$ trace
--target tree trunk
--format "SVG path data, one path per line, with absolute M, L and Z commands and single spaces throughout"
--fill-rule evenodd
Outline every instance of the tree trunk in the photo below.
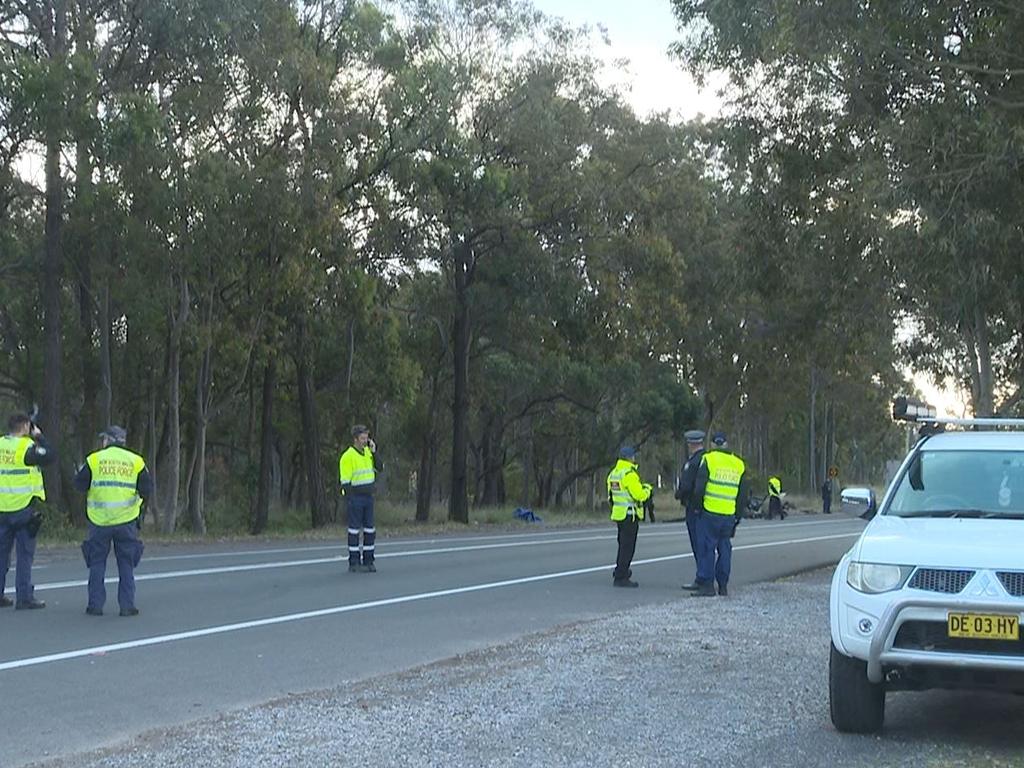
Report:
M 503 468 L 503 454 L 502 443 L 504 430 L 502 415 L 498 413 L 492 413 L 489 417 L 483 434 L 481 458 L 483 476 L 482 481 L 482 491 L 477 502 L 477 506 L 497 506 L 500 502 Z
M 61 287 L 63 267 L 62 244 L 64 183 L 60 168 L 61 143 L 59 124 L 48 124 L 46 128 L 45 167 L 44 277 L 43 282 L 43 320 L 45 340 L 42 416 L 43 428 L 53 442 L 59 446 L 62 426 L 62 348 Z M 67 0 L 53 0 L 45 20 L 44 40 L 53 71 L 64 72 L 67 49 Z M 59 461 L 55 466 L 44 470 L 47 498 L 50 504 L 59 509 L 63 506 Z M 61 93 L 55 96 L 62 105 L 66 94 Z M 57 123 L 57 118 L 50 117 L 51 123 Z
M 420 446 L 420 459 L 416 493 L 417 502 L 415 518 L 417 522 L 428 522 L 436 467 L 437 445 L 437 415 L 440 404 L 439 384 L 440 372 L 438 367 L 432 376 L 425 433 Z
M 99 333 L 99 408 L 98 415 L 100 424 L 104 426 L 109 425 L 112 419 L 112 377 L 111 344 L 110 295 L 109 277 L 105 272 L 101 279 L 102 285 L 100 292 L 98 327 Z
M 96 363 L 91 353 L 95 330 L 94 300 L 91 267 L 91 250 L 86 242 L 87 238 L 83 236 L 79 243 L 79 282 L 78 289 L 81 355 L 80 360 L 82 384 L 82 408 L 78 426 L 79 444 L 79 455 L 85 456 L 90 450 L 93 443 L 93 436 L 97 433 L 100 422 L 97 403 L 99 386 Z M 80 156 L 78 167 L 81 175 L 83 162 Z M 79 183 L 79 198 L 82 194 L 82 187 Z
M 153 491 L 147 504 L 147 512 L 151 517 L 153 526 L 158 530 L 162 530 L 161 523 L 161 510 L 158 502 L 160 484 L 158 480 L 155 463 L 158 449 L 158 439 L 156 422 L 157 400 L 155 383 L 151 378 L 149 386 L 149 399 L 147 419 L 147 432 L 148 436 L 147 451 L 149 457 L 148 464 L 154 485 Z
M 189 313 L 189 290 L 187 281 L 183 276 L 179 278 L 177 287 L 178 301 L 177 309 L 170 312 L 170 331 L 168 341 L 168 373 L 167 382 L 168 400 L 167 417 L 168 421 L 167 454 L 162 464 L 164 468 L 163 477 L 164 494 L 161 500 L 161 507 L 164 513 L 162 521 L 162 531 L 169 534 L 175 530 L 177 522 L 181 459 L 180 389 L 181 341 L 185 323 Z
M 81 351 L 80 360 L 82 383 L 82 405 L 78 420 L 76 455 L 80 458 L 91 452 L 95 443 L 95 436 L 99 430 L 99 420 L 97 404 L 99 387 L 96 371 L 96 361 L 90 353 L 95 332 L 94 317 L 94 299 L 92 291 L 92 278 L 90 266 L 90 254 L 86 245 L 81 242 L 79 290 L 80 347 Z M 69 504 L 72 518 L 76 525 L 84 526 L 87 519 L 84 498 L 79 496 L 78 502 Z
M 530 495 L 532 473 L 533 471 L 533 443 L 532 416 L 527 415 L 524 420 L 523 425 L 525 434 L 524 439 L 524 449 L 522 455 L 522 472 L 523 484 L 520 499 L 520 506 L 528 508 L 531 502 Z
M 583 467 L 577 467 L 567 472 L 567 474 L 558 485 L 555 491 L 556 503 L 557 507 L 561 505 L 560 499 L 567 490 L 573 487 L 578 480 L 584 477 L 589 476 L 593 479 L 595 471 L 606 465 L 603 463 L 596 463 Z M 591 509 L 595 502 L 595 484 L 592 480 L 590 489 L 588 491 L 587 504 Z M 573 503 L 575 506 L 575 498 Z
M 470 348 L 470 323 L 469 306 L 470 264 L 471 254 L 468 246 L 461 245 L 456 248 L 456 262 L 454 271 L 455 293 L 455 307 L 453 323 L 453 362 L 454 368 L 453 389 L 454 393 L 452 409 L 453 419 L 451 487 L 449 502 L 449 519 L 456 522 L 469 523 L 469 514 L 467 476 L 467 465 L 469 401 L 468 383 Z
M 994 382 L 993 378 L 991 345 L 986 313 L 979 301 L 974 308 L 973 324 L 978 367 L 978 392 L 974 404 L 975 417 L 990 417 L 994 415 Z
M 813 494 L 817 493 L 818 488 L 816 480 L 816 423 L 815 418 L 816 414 L 817 382 L 815 369 L 812 365 L 810 376 L 809 401 L 809 461 L 808 466 L 809 470 L 808 483 L 810 492 Z
M 207 435 L 209 418 L 212 358 L 211 344 L 208 342 L 203 354 L 195 388 L 194 462 L 191 481 L 189 485 L 189 516 L 193 533 L 203 536 L 207 530 L 205 515 L 205 480 Z
M 273 445 L 273 426 L 272 421 L 273 395 L 276 382 L 275 358 L 271 357 L 265 368 L 262 395 L 261 439 L 260 448 L 260 461 L 256 501 L 252 516 L 251 533 L 256 536 L 266 530 L 269 520 L 269 505 L 271 489 L 271 468 Z
M 327 525 L 330 521 L 319 454 L 320 440 L 315 400 L 308 360 L 307 327 L 305 317 L 298 321 L 298 345 L 295 357 L 300 410 L 301 414 L 303 457 L 307 475 L 311 521 L 313 528 L 319 528 Z

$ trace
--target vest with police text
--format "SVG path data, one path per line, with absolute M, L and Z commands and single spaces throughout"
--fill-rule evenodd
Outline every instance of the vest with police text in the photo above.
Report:
M 140 513 L 142 500 L 137 491 L 137 479 L 145 467 L 145 462 L 141 457 L 120 446 L 110 446 L 90 455 L 86 460 L 92 476 L 87 498 L 87 516 L 94 525 L 105 526 L 120 525 L 136 519 Z
M 630 490 L 631 485 L 635 487 L 639 493 L 643 496 L 643 487 L 636 469 L 636 465 L 624 459 L 620 459 L 607 477 L 606 483 L 611 509 L 610 519 L 614 521 L 623 521 L 630 515 L 639 519 L 644 519 L 643 498 L 637 498 Z
M 712 451 L 705 454 L 704 461 L 708 469 L 708 477 L 703 500 L 704 509 L 709 513 L 726 516 L 735 515 L 740 481 L 745 469 L 744 463 L 739 457 L 724 451 Z
M 35 443 L 30 437 L 0 436 L 0 514 L 20 512 L 30 505 L 34 498 L 45 499 L 45 494 L 42 475 L 39 467 L 25 465 L 25 458 L 28 451 Z

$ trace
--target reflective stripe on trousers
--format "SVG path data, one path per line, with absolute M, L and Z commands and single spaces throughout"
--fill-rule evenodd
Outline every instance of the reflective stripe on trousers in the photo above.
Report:
M 374 497 L 370 495 L 350 492 L 347 496 L 348 552 L 350 565 L 368 564 L 373 562 L 375 557 Z

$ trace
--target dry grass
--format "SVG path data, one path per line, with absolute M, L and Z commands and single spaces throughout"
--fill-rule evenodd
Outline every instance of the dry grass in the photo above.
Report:
M 469 532 L 505 532 L 590 526 L 608 523 L 607 508 L 587 510 L 583 507 L 533 510 L 540 522 L 523 522 L 515 517 L 516 504 L 509 504 L 498 507 L 470 508 L 470 520 L 468 525 L 447 520 L 447 506 L 437 503 L 432 507 L 430 519 L 424 523 L 415 521 L 415 503 L 379 498 L 375 510 L 378 536 L 385 539 L 412 536 L 435 536 L 463 534 Z M 346 527 L 343 519 L 317 529 L 311 529 L 308 510 L 277 507 L 271 510 L 268 529 L 256 537 L 249 533 L 245 511 L 211 507 L 208 514 L 209 532 L 204 536 L 198 536 L 185 527 L 169 535 L 156 532 L 151 519 L 147 519 L 143 532 L 146 541 L 172 543 L 205 543 L 239 541 L 271 541 L 283 539 L 317 541 L 336 541 L 345 537 Z M 49 514 L 40 536 L 40 546 L 64 546 L 81 541 L 85 532 Z M 655 501 L 660 520 L 681 517 L 679 506 L 668 492 L 657 495 Z M 338 515 L 343 516 L 343 506 L 338 504 Z

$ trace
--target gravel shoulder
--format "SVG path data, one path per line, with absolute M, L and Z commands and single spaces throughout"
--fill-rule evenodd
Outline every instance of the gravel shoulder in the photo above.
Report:
M 675 600 L 533 635 L 521 641 L 398 674 L 296 696 L 173 729 L 151 732 L 112 748 L 37 765 L 53 768 L 203 765 L 211 767 L 304 766 L 566 766 L 624 768 L 631 766 L 900 766 L 930 768 L 1024 767 L 1024 697 L 946 692 L 889 694 L 885 732 L 878 737 L 840 735 L 829 724 L 827 686 L 829 569 L 774 582 L 737 588 L 729 598 Z

